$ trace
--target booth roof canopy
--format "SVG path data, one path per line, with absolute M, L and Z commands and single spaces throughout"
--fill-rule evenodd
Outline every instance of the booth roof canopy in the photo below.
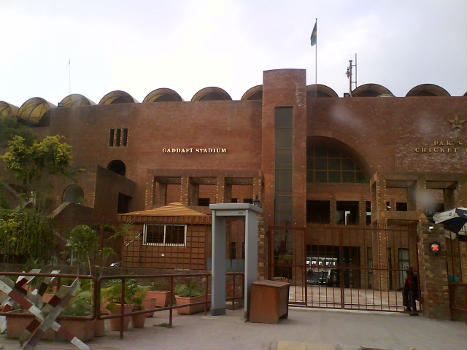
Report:
M 129 213 L 121 214 L 120 215 L 122 218 L 130 216 L 133 217 L 178 217 L 182 216 L 185 217 L 196 216 L 200 216 L 204 217 L 211 216 L 211 210 L 207 207 L 202 207 L 198 206 L 188 207 L 179 202 L 174 202 L 162 207 L 151 209 L 139 211 L 134 211 Z

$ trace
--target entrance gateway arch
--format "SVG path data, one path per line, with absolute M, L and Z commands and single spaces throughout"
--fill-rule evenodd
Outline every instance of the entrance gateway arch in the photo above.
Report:
M 256 205 L 245 203 L 223 203 L 219 204 L 212 204 L 208 206 L 212 211 L 212 284 L 211 315 L 224 315 L 226 307 L 226 267 L 225 263 L 226 255 L 226 218 L 244 216 L 245 218 L 245 251 L 244 292 L 244 317 L 248 318 L 248 298 L 251 285 L 258 277 L 258 219 L 257 215 L 262 213 L 262 209 Z

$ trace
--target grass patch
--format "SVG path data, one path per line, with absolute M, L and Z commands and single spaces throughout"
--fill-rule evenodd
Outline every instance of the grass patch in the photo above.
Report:
M 171 328 L 173 327 L 168 323 L 164 322 L 162 323 L 153 325 L 156 327 L 156 326 L 160 327 Z

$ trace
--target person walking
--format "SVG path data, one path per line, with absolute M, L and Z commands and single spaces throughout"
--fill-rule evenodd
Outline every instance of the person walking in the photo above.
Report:
M 403 292 L 404 306 L 406 307 L 406 311 L 409 312 L 411 316 L 418 316 L 416 305 L 416 300 L 419 299 L 418 281 L 418 277 L 414 272 L 412 267 L 408 267 Z

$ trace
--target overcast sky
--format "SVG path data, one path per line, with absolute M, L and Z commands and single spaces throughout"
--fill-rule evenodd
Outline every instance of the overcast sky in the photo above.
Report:
M 302 0 L 125 0 L 74 0 L 0 0 L 0 28 L 2 47 L 0 58 L 0 99 L 19 106 L 29 98 L 38 96 L 56 104 L 69 93 L 69 59 L 71 63 L 71 92 L 83 94 L 97 103 L 106 93 L 117 89 L 124 90 L 140 101 L 153 89 L 167 87 L 175 90 L 187 101 L 200 89 L 209 86 L 218 86 L 224 89 L 235 99 L 239 99 L 248 88 L 262 83 L 263 70 L 283 68 L 307 68 L 307 84 L 314 83 L 315 48 L 310 46 L 310 35 L 317 16 L 318 20 L 318 83 L 328 85 L 341 96 L 348 91 L 348 81 L 345 74 L 349 59 L 358 54 L 358 84 L 371 83 L 383 84 L 397 96 L 404 96 L 414 86 L 424 83 L 438 84 L 452 95 L 463 95 L 467 90 L 467 47 L 466 0 Z

